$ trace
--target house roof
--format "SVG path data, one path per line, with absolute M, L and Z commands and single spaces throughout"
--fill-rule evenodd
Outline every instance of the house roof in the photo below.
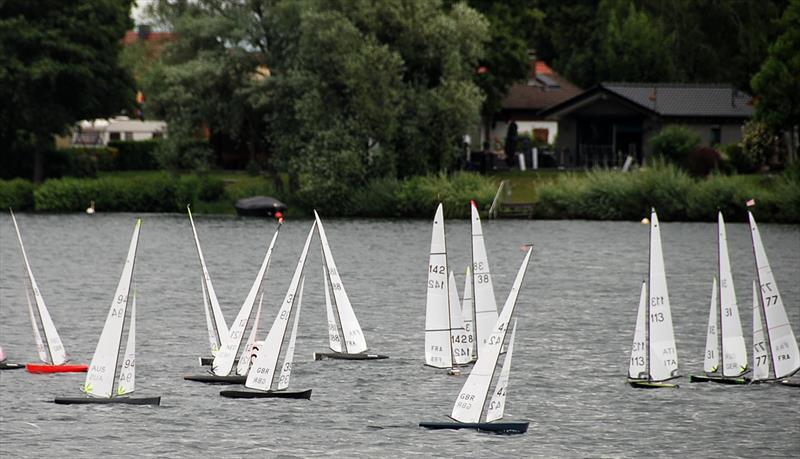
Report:
M 542 115 L 549 116 L 557 116 L 572 112 L 598 98 L 610 96 L 639 110 L 660 116 L 671 117 L 713 117 L 748 118 L 753 115 L 752 96 L 736 89 L 729 85 L 713 84 L 635 83 L 610 83 L 606 82 L 598 85 L 569 99 L 547 109 Z
M 536 61 L 533 65 L 527 81 L 512 85 L 502 103 L 502 108 L 508 110 L 531 110 L 538 111 L 559 103 L 579 94 L 582 90 L 555 72 L 543 61 Z

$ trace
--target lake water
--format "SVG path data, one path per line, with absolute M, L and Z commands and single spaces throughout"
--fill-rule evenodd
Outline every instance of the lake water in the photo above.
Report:
M 328 348 L 319 244 L 315 238 L 306 266 L 306 284 L 291 389 L 314 389 L 311 400 L 230 400 L 217 395 L 223 387 L 183 381 L 183 374 L 202 372 L 196 357 L 208 354 L 198 263 L 188 220 L 185 215 L 147 214 L 144 219 L 134 277 L 137 291 L 137 395 L 162 395 L 161 407 L 54 405 L 55 396 L 79 396 L 84 374 L 32 375 L 23 370 L 0 372 L 0 451 L 6 457 L 131 457 L 178 456 L 385 457 L 640 457 L 644 456 L 783 457 L 800 456 L 800 389 L 770 384 L 748 387 L 682 383 L 678 390 L 641 391 L 630 388 L 625 381 L 641 282 L 647 271 L 648 226 L 630 222 L 544 221 L 487 221 L 484 226 L 498 303 L 503 303 L 523 256 L 520 245 L 533 241 L 535 250 L 517 306 L 518 327 L 505 418 L 531 421 L 526 435 L 499 436 L 471 431 L 427 431 L 416 426 L 419 421 L 445 420 L 465 379 L 423 366 L 425 289 L 431 221 L 325 220 L 325 227 L 339 269 L 372 352 L 388 354 L 389 360 L 359 362 L 311 360 L 312 352 Z M 18 219 L 32 267 L 65 346 L 75 362 L 89 363 L 116 287 L 135 221 L 133 214 L 20 215 Z M 709 299 L 716 260 L 716 224 L 662 222 L 662 235 L 681 374 L 701 373 Z M 209 269 L 227 321 L 231 322 L 252 283 L 275 227 L 272 221 L 200 216 L 196 221 Z M 25 303 L 23 266 L 9 215 L 0 213 L 0 342 L 12 362 L 34 361 L 36 353 Z M 795 332 L 800 334 L 800 226 L 763 224 L 759 227 Z M 311 221 L 289 219 L 282 229 L 267 280 L 261 330 L 267 330 L 284 295 Z M 753 260 L 749 231 L 745 223 L 728 223 L 729 247 L 746 342 L 750 345 Z M 461 290 L 469 253 L 469 221 L 447 221 L 449 261 Z

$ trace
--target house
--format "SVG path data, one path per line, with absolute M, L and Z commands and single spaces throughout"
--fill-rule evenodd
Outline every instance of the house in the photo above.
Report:
M 166 121 L 147 121 L 133 120 L 124 116 L 119 116 L 112 119 L 99 119 L 91 121 L 85 120 L 78 123 L 72 135 L 71 146 L 78 147 L 106 146 L 111 141 L 133 141 L 146 140 L 164 137 L 166 132 L 167 125 Z
M 702 146 L 710 146 L 738 142 L 742 136 L 742 126 L 753 114 L 752 97 L 728 85 L 698 84 L 625 83 L 602 83 L 545 110 L 540 114 L 550 120 L 558 122 L 559 130 L 556 147 L 560 152 L 560 165 L 568 167 L 620 166 L 629 154 L 641 164 L 650 153 L 649 140 L 665 126 L 675 124 L 688 126 L 700 135 Z

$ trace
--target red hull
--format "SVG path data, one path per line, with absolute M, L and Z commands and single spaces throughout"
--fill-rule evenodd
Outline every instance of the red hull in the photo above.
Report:
M 26 368 L 29 373 L 59 373 L 82 372 L 87 372 L 88 368 L 88 365 L 82 364 L 69 364 L 55 365 L 47 364 L 27 363 Z

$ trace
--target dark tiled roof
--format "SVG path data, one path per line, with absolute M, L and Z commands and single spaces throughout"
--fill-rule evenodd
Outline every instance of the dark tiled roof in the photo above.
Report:
M 502 108 L 509 110 L 541 110 L 564 101 L 581 93 L 581 89 L 575 86 L 567 80 L 550 69 L 544 62 L 538 61 L 535 65 L 536 73 L 531 75 L 527 82 L 512 85 L 502 103 Z M 536 76 L 544 76 L 537 80 Z
M 748 118 L 753 115 L 754 109 L 751 102 L 753 97 L 728 85 L 669 84 L 615 83 L 601 83 L 601 87 L 643 107 L 653 111 L 663 116 L 737 117 Z

